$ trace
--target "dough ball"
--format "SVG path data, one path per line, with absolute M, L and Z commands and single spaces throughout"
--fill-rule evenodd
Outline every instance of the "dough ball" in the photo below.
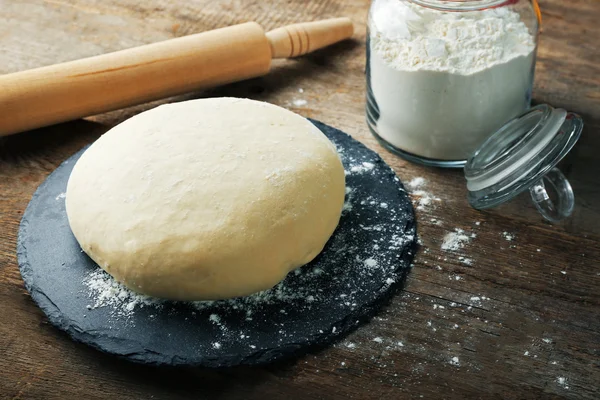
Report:
M 288 272 L 309 262 L 318 255 L 338 224 L 345 195 L 344 169 L 334 146 L 309 120 L 287 110 L 264 102 L 232 98 L 211 98 L 164 105 L 142 113 L 114 127 L 94 143 L 82 156 L 74 167 L 67 186 L 66 207 L 70 226 L 81 247 L 100 267 L 134 291 L 153 296 L 177 300 L 205 300 L 237 297 L 268 289 L 282 280 Z

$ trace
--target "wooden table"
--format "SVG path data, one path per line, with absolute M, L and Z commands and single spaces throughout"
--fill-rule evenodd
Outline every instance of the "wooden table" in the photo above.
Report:
M 333 346 L 290 361 L 260 368 L 207 369 L 160 369 L 131 364 L 76 343 L 50 325 L 25 291 L 17 266 L 15 244 L 21 215 L 37 186 L 65 159 L 119 121 L 153 105 L 146 105 L 1 139 L 0 145 L 0 398 L 80 398 L 173 399 L 190 397 L 235 399 L 462 398 L 600 398 L 600 151 L 600 23 L 600 3 L 594 0 L 540 0 L 544 18 L 534 93 L 535 100 L 576 111 L 584 116 L 586 127 L 575 154 L 561 166 L 576 191 L 577 206 L 573 217 L 556 226 L 544 222 L 525 195 L 496 210 L 478 213 L 467 205 L 464 179 L 460 171 L 425 168 L 408 163 L 383 150 L 366 129 L 364 109 L 365 22 L 368 0 L 261 1 L 105 0 L 0 0 L 0 72 L 6 73 L 153 42 L 254 19 L 268 29 L 292 22 L 346 15 L 356 21 L 356 39 L 297 60 L 281 61 L 269 76 L 177 99 L 204 96 L 241 96 L 272 102 L 342 129 L 380 153 L 405 183 L 419 176 L 427 181 L 420 189 L 442 200 L 422 201 L 423 196 L 414 195 L 422 246 L 405 288 L 372 321 Z M 458 228 L 477 235 L 457 251 L 441 250 L 442 237 Z

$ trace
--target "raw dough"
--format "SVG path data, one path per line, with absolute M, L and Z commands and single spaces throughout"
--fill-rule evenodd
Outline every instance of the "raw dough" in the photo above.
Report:
M 284 278 L 288 272 L 310 261 L 320 252 L 338 224 L 345 195 L 344 170 L 333 144 L 309 121 L 294 113 L 270 104 L 246 99 L 212 98 L 164 105 L 138 115 L 113 128 L 93 144 L 78 161 L 69 179 L 66 196 L 66 208 L 70 226 L 82 249 L 101 267 L 133 290 L 153 296 L 178 300 L 200 300 L 228 298 L 247 295 L 273 286 Z

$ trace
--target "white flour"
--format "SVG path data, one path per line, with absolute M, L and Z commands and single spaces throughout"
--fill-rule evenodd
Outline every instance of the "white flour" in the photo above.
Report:
M 462 229 L 456 228 L 454 232 L 450 232 L 445 235 L 441 247 L 442 250 L 451 251 L 456 251 L 464 247 L 465 244 L 471 241 L 471 240 L 477 236 L 474 233 L 468 234 Z
M 420 188 L 421 187 L 426 184 L 426 180 L 422 177 L 416 177 L 407 183 L 407 185 L 411 190 L 415 190 Z
M 425 210 L 429 207 L 434 206 L 435 202 L 442 202 L 441 198 L 435 196 L 431 193 L 421 189 L 426 186 L 427 182 L 424 178 L 420 177 L 415 177 L 405 185 L 410 189 L 410 193 L 413 197 L 415 206 L 417 210 L 421 211 Z
M 150 307 L 161 309 L 166 301 L 161 299 L 136 293 L 119 283 L 107 273 L 100 268 L 90 273 L 84 282 L 88 289 L 88 295 L 91 301 L 87 308 L 91 310 L 103 307 L 110 307 L 114 316 L 128 317 L 132 315 L 137 308 Z M 282 282 L 271 289 L 253 294 L 245 297 L 221 301 L 235 309 L 243 309 L 247 311 L 247 319 L 251 320 L 250 316 L 256 307 L 278 301 L 301 301 L 310 302 L 315 300 L 313 295 L 314 287 L 306 286 L 300 290 L 288 287 Z M 196 301 L 187 303 L 197 310 L 212 308 L 215 301 Z M 211 314 L 209 318 L 210 322 L 221 325 L 219 314 Z M 313 275 L 320 275 L 320 270 L 316 268 L 309 272 Z M 293 273 L 300 274 L 301 270 L 297 270 Z
M 503 7 L 481 11 L 443 13 L 399 0 L 374 0 L 370 18 L 370 87 L 379 111 L 376 129 L 380 136 L 398 148 L 420 156 L 444 160 L 460 160 L 468 158 L 483 140 L 506 122 L 528 106 L 535 46 L 534 39 L 518 14 L 509 7 Z

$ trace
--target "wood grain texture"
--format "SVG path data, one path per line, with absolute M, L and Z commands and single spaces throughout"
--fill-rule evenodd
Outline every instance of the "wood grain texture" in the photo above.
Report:
M 7 73 L 79 58 L 252 20 L 269 29 L 288 23 L 348 15 L 356 23 L 356 39 L 298 59 L 276 61 L 271 75 L 209 91 L 180 96 L 176 99 L 223 95 L 248 97 L 273 102 L 346 131 L 382 155 L 404 182 L 420 176 L 428 181 L 422 189 L 441 199 L 419 207 L 417 214 L 422 245 L 405 288 L 375 319 L 336 345 L 287 362 L 260 368 L 238 368 L 223 370 L 187 369 L 156 369 L 123 362 L 76 343 L 50 325 L 25 292 L 16 263 L 16 236 L 21 215 L 37 186 L 62 161 L 120 121 L 157 103 L 136 107 L 1 139 L 0 145 L 0 398 L 23 399 L 77 398 L 170 399 L 197 398 L 241 399 L 494 398 L 547 398 L 600 399 L 600 178 L 600 95 L 599 2 L 592 0 L 541 0 L 543 23 L 534 94 L 535 100 L 576 111 L 584 116 L 586 127 L 576 151 L 560 165 L 574 186 L 578 204 L 573 217 L 555 227 L 543 221 L 525 195 L 500 208 L 481 213 L 468 207 L 462 173 L 416 166 L 385 152 L 366 129 L 364 107 L 365 22 L 368 5 L 366 0 L 261 1 L 157 0 L 0 0 L 0 72 Z M 457 227 L 477 235 L 456 252 L 441 250 L 443 236 Z M 426 202 L 414 195 L 415 205 Z

